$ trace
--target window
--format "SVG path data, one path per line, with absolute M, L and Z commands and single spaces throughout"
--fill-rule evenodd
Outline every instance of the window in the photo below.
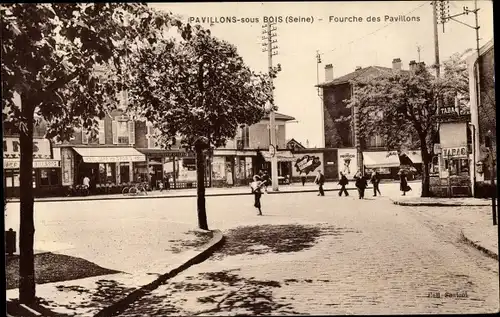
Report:
M 377 134 L 375 135 L 370 136 L 369 141 L 369 146 L 372 147 L 382 147 L 386 144 L 385 143 L 383 139 L 380 135 Z
M 249 126 L 244 126 L 242 129 L 242 136 L 243 146 L 244 148 L 248 148 L 250 147 L 249 142 Z
M 59 183 L 59 174 L 57 170 L 58 169 L 40 169 L 40 185 L 43 186 L 51 186 L 58 185 Z
M 135 144 L 135 128 L 134 121 L 128 120 L 126 116 L 121 116 L 114 120 L 112 124 L 113 132 L 113 144 Z
M 117 121 L 117 128 L 118 144 L 129 144 L 129 140 L 128 125 L 127 121 Z
M 445 169 L 448 170 L 451 176 L 455 175 L 459 175 L 466 176 L 469 174 L 469 160 L 467 159 L 454 158 L 446 159 L 445 157 L 444 161 L 445 165 Z
M 152 149 L 161 148 L 159 144 L 158 145 L 157 140 L 155 136 L 155 130 L 148 122 L 147 128 L 147 132 L 148 148 Z M 158 132 L 157 130 L 156 132 Z

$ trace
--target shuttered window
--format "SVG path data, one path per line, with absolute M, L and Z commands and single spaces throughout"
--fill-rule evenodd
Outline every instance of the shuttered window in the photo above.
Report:
M 99 133 L 98 137 L 99 141 L 99 144 L 104 144 L 106 143 L 105 138 L 105 127 L 104 120 L 99 120 Z
M 128 126 L 129 140 L 129 144 L 133 145 L 134 143 L 135 145 L 135 125 L 133 120 L 129 120 L 131 121 L 128 121 Z

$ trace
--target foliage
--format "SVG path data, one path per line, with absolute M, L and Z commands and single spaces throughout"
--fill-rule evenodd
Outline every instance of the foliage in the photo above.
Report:
M 197 27 L 193 30 L 193 37 L 186 41 L 179 41 L 173 38 L 164 40 L 156 45 L 140 49 L 136 59 L 129 62 L 133 65 L 128 79 L 130 111 L 149 120 L 159 132 L 159 144 L 167 147 L 172 145 L 176 136 L 181 136 L 184 146 L 193 146 L 196 139 L 200 137 L 206 138 L 207 142 L 215 147 L 223 146 L 227 139 L 234 137 L 238 127 L 243 124 L 252 124 L 258 122 L 264 114 L 266 104 L 271 101 L 272 87 L 269 76 L 253 72 L 246 66 L 233 45 L 212 36 L 208 30 Z
M 69 4 L 57 3 L 47 4 L 1 4 L 2 26 L 2 104 L 4 121 L 9 121 L 18 126 L 27 120 L 21 114 L 21 109 L 13 100 L 16 92 L 21 96 L 25 107 L 28 101 L 36 115 L 48 122 L 48 136 L 66 139 L 72 134 L 74 126 L 83 126 L 92 129 L 92 124 L 97 125 L 95 117 L 103 117 L 107 110 L 117 105 L 117 93 L 121 88 L 121 73 L 124 56 L 132 51 L 124 45 L 125 39 L 138 45 L 155 41 L 162 36 L 162 30 L 173 25 L 179 28 L 187 38 L 190 33 L 189 26 L 183 26 L 180 21 L 170 15 L 152 11 L 144 4 L 122 3 L 75 3 Z
M 347 107 L 355 107 L 359 113 L 359 137 L 366 139 L 370 136 L 377 134 L 383 137 L 387 148 L 401 150 L 420 148 L 422 157 L 424 175 L 423 176 L 422 196 L 429 196 L 429 164 L 433 155 L 433 145 L 437 134 L 438 112 L 437 114 L 438 101 L 445 105 L 454 105 L 456 95 L 462 99 L 464 104 L 469 100 L 467 69 L 460 55 L 454 55 L 451 59 L 445 62 L 445 72 L 441 78 L 436 78 L 420 63 L 414 71 L 406 72 L 384 73 L 378 76 L 359 79 L 354 82 L 354 95 L 347 102 Z
M 21 212 L 19 241 L 20 249 L 20 301 L 29 304 L 35 301 L 34 260 L 34 206 L 32 182 L 33 131 L 37 118 L 46 122 L 48 130 L 46 138 L 69 139 L 75 127 L 83 126 L 96 134 L 97 117 L 102 118 L 106 112 L 117 106 L 117 94 L 122 88 L 123 72 L 123 57 L 133 53 L 130 47 L 139 47 L 153 43 L 164 36 L 165 29 L 175 25 L 184 37 L 189 38 L 191 28 L 170 15 L 152 11 L 146 4 L 110 3 L 49 3 L 35 4 L 12 3 L 0 5 L 2 41 L 2 77 L 2 113 L 4 122 L 8 122 L 20 136 L 21 160 L 20 165 L 20 208 Z

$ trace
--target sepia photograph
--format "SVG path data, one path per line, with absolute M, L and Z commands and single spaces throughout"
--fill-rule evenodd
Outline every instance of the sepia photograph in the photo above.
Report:
M 1 28 L 4 238 L 5 317 L 57 316 L 107 317 L 182 316 L 211 316 L 493 314 L 500 312 L 499 249 L 493 0 L 233 2 L 0 3 Z

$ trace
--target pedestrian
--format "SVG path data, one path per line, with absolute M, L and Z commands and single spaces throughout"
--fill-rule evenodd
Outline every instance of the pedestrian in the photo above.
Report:
M 85 196 L 89 194 L 90 190 L 90 178 L 87 176 L 86 175 L 83 179 L 83 188 L 84 192 L 83 193 Z
M 304 186 L 306 181 L 306 175 L 305 171 L 301 171 L 300 176 L 303 187 Z
M 318 196 L 325 196 L 324 192 L 323 187 L 325 180 L 325 178 L 320 169 L 319 171 L 318 169 L 317 174 L 317 175 L 315 179 L 315 182 L 318 186 L 319 184 L 319 191 Z
M 264 183 L 265 182 L 261 181 L 261 177 L 257 175 L 256 174 L 253 178 L 253 182 L 250 184 L 251 190 L 254 195 L 254 207 L 258 209 L 258 215 L 262 215 L 261 207 L 261 203 L 260 201 L 262 194 L 262 187 L 264 187 Z
M 165 177 L 165 187 L 168 191 L 170 188 L 170 177 L 172 176 L 168 175 Z
M 267 171 L 263 171 L 263 172 L 261 179 L 262 183 L 263 181 L 263 186 L 265 193 L 268 193 L 267 187 L 271 185 L 271 179 L 268 174 Z
M 367 186 L 367 181 L 365 176 L 364 176 L 359 172 L 358 172 L 355 177 L 356 181 L 355 182 L 355 186 L 357 187 L 359 196 L 359 199 L 364 199 L 364 196 L 365 190 Z
M 378 192 L 379 195 L 381 195 L 381 193 L 379 189 L 380 178 L 378 173 L 377 171 L 373 171 L 371 177 L 371 182 L 373 185 L 373 189 L 374 193 L 373 196 L 376 197 Z
M 342 192 L 343 194 L 344 192 L 346 197 L 349 196 L 348 192 L 346 188 L 349 182 L 347 178 L 343 172 L 340 172 L 340 174 L 341 176 L 338 184 L 342 187 L 341 188 L 339 192 L 339 196 L 342 196 Z
M 164 186 L 163 181 L 159 181 L 158 185 L 160 190 L 160 192 L 162 192 L 164 188 Z
M 406 174 L 404 170 L 400 170 L 399 174 L 400 178 L 400 190 L 404 193 L 401 195 L 405 196 L 407 192 L 412 190 L 410 186 L 408 184 Z

